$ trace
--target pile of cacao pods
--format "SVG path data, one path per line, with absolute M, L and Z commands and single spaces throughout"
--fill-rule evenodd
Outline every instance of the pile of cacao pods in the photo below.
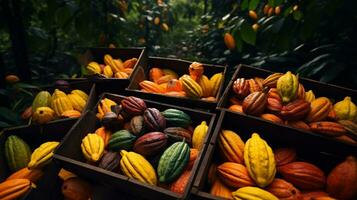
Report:
M 128 79 L 132 72 L 134 67 L 135 66 L 137 62 L 137 58 L 132 58 L 124 61 L 124 62 L 120 59 L 113 59 L 111 55 L 107 54 L 105 54 L 103 60 L 104 60 L 104 64 L 100 64 L 94 61 L 89 63 L 86 67 L 86 71 L 88 75 L 98 75 L 103 78 L 113 78 Z
M 145 80 L 139 83 L 141 91 L 151 93 L 163 94 L 173 96 L 182 97 L 186 97 L 205 100 L 208 101 L 216 101 L 216 97 L 220 87 L 223 81 L 223 73 L 218 73 L 213 75 L 210 79 L 204 75 L 204 68 L 203 64 L 197 62 L 193 62 L 189 67 L 189 75 L 185 74 L 179 78 L 177 73 L 170 69 L 163 69 L 155 67 L 150 69 L 149 76 L 149 80 Z
M 98 111 L 97 116 L 101 121 L 102 127 L 100 127 L 93 133 L 89 133 L 82 139 L 81 148 L 84 157 L 89 163 L 104 169 L 122 174 L 141 182 L 166 188 L 177 193 L 184 193 L 187 184 L 191 176 L 191 170 L 203 146 L 208 130 L 208 126 L 206 121 L 193 123 L 190 116 L 182 110 L 172 108 L 160 111 L 155 108 L 148 108 L 144 100 L 133 96 L 129 96 L 117 103 L 107 98 L 102 99 L 98 105 Z
M 290 72 L 284 74 L 280 73 L 275 73 L 269 76 L 264 79 L 257 77 L 249 79 L 241 78 L 237 78 L 234 82 L 232 88 L 234 96 L 229 99 L 231 104 L 228 109 L 232 111 L 239 112 L 260 117 L 273 122 L 290 126 L 308 131 L 312 131 L 328 137 L 332 137 L 337 140 L 352 144 L 357 144 L 357 108 L 350 97 L 345 97 L 344 99 L 333 104 L 331 99 L 324 97 L 315 97 L 312 90 L 305 92 L 304 86 L 298 81 L 298 77 Z
M 68 95 L 63 91 L 59 89 L 55 89 L 52 95 L 47 91 L 40 91 L 36 96 L 33 101 L 31 106 L 25 110 L 21 117 L 24 119 L 32 119 L 32 122 L 39 124 L 44 124 L 50 121 L 61 118 L 79 118 L 86 104 L 88 99 L 88 95 L 84 91 L 77 89 L 72 90 Z
M 230 130 L 221 130 L 218 140 L 218 152 L 220 156 L 220 161 L 216 161 L 211 164 L 208 172 L 208 184 L 212 195 L 218 196 L 229 199 L 266 200 L 299 200 L 328 199 L 351 200 L 357 198 L 357 160 L 354 156 L 349 156 L 342 162 L 337 165 L 326 175 L 318 166 L 311 163 L 299 160 L 295 149 L 291 148 L 280 148 L 273 150 L 265 140 L 260 137 L 258 133 L 253 133 L 251 137 L 244 143 L 238 134 Z
M 43 168 L 51 161 L 53 153 L 59 142 L 53 141 L 46 142 L 42 144 L 32 152 L 29 145 L 25 141 L 19 137 L 15 135 L 9 135 L 5 142 L 5 150 L 4 152 L 8 167 L 12 174 L 4 181 L 0 185 L 0 199 L 5 200 L 10 199 L 16 199 L 21 197 L 28 193 L 35 185 L 38 180 L 43 176 L 44 172 Z

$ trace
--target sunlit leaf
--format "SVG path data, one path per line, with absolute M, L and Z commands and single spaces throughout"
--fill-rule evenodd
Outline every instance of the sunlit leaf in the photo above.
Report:
M 255 10 L 259 4 L 260 2 L 260 0 L 251 0 L 249 4 L 249 10 Z
M 241 36 L 243 41 L 249 44 L 254 45 L 255 45 L 256 39 L 256 33 L 253 29 L 247 22 L 243 22 L 241 27 L 240 30 Z
M 243 10 L 247 10 L 249 6 L 249 0 L 243 0 L 242 4 L 241 5 L 241 9 Z

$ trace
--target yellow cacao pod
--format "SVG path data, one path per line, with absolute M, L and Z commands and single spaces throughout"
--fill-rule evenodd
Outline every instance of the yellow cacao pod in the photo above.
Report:
M 59 144 L 59 142 L 53 141 L 49 142 L 46 142 L 41 145 L 36 149 L 34 151 L 31 156 L 31 159 L 29 163 L 28 162 L 28 167 L 31 171 L 31 169 L 41 168 L 50 162 L 52 158 L 54 150 Z
M 265 187 L 269 185 L 273 180 L 275 176 L 276 172 L 276 164 L 273 152 L 271 148 L 266 141 L 261 138 L 257 133 L 253 133 L 250 139 L 247 140 L 245 145 L 244 152 L 244 161 L 250 176 L 255 182 L 259 187 Z
M 86 92 L 83 91 L 78 89 L 74 89 L 76 90 L 72 90 L 71 93 L 72 94 L 76 94 L 81 97 L 84 101 L 87 101 L 88 99 L 88 94 L 87 96 Z
M 269 192 L 260 188 L 248 186 L 249 187 L 243 187 L 239 189 L 232 193 L 233 199 L 238 200 L 279 200 L 278 198 Z
M 67 96 L 66 97 L 62 97 L 58 98 L 53 101 L 53 109 L 55 112 L 57 116 L 61 116 L 62 113 L 68 110 L 72 110 L 74 109 L 70 100 Z
M 354 121 L 357 117 L 357 108 L 355 104 L 352 101 L 351 97 L 348 96 L 343 99 L 345 100 L 340 101 L 335 104 L 333 108 L 337 115 L 338 119 L 343 120 L 349 120 Z
M 86 67 L 87 73 L 90 75 L 99 74 L 103 71 L 102 70 L 98 63 L 96 62 L 90 62 Z
M 315 100 L 315 96 L 312 90 L 308 90 L 310 91 L 305 92 L 305 100 L 311 103 L 311 102 Z
M 188 75 L 183 75 L 180 79 L 181 82 L 184 90 L 186 92 L 187 96 L 195 98 L 201 98 L 203 94 L 203 92 L 201 86 Z
M 157 178 L 156 173 L 154 169 L 150 163 L 144 157 L 137 153 L 133 152 L 128 152 L 124 150 L 121 150 L 120 153 L 122 157 L 120 161 L 120 167 L 122 171 L 125 175 L 129 177 L 137 180 L 141 182 L 146 183 L 153 185 L 157 185 Z
M 200 150 L 202 149 L 205 139 L 205 138 L 207 134 L 208 128 L 206 121 L 202 121 L 200 125 L 197 126 L 194 130 L 192 138 L 192 144 L 193 148 Z
M 198 82 L 202 89 L 203 94 L 202 97 L 209 97 L 211 95 L 212 91 L 211 83 L 209 79 L 208 80 L 207 76 L 203 75 L 198 79 Z
M 113 73 L 112 68 L 108 65 L 106 65 L 103 69 L 103 74 L 108 78 L 109 78 L 113 77 Z
M 287 103 L 295 99 L 296 98 L 299 86 L 298 78 L 293 74 L 289 71 L 288 72 L 279 78 L 277 82 L 277 87 L 279 94 L 282 99 L 283 103 Z
M 234 162 L 239 164 L 243 164 L 244 156 L 243 151 L 244 153 L 244 143 L 238 134 L 230 130 L 223 130 L 220 132 L 219 139 L 219 146 L 220 152 L 223 158 L 228 161 L 230 162 Z
M 52 95 L 51 98 L 52 102 L 52 104 L 54 100 L 60 97 L 66 97 L 67 96 L 66 93 L 65 93 L 62 91 L 58 89 L 55 89 L 55 90 Z
M 217 73 L 213 75 L 210 79 L 212 90 L 212 92 L 210 96 L 216 97 L 216 96 L 223 81 L 223 73 Z
M 51 108 L 47 107 L 40 107 L 36 109 L 36 110 L 33 114 L 33 119 L 32 117 L 33 122 L 40 124 L 44 124 L 54 119 L 55 117 L 55 113 Z
M 102 138 L 98 135 L 94 133 L 89 133 L 87 136 L 82 139 L 81 148 L 84 156 L 88 161 L 97 162 L 102 156 L 104 152 L 104 142 Z
M 114 76 L 116 78 L 127 79 L 129 77 L 127 73 L 119 71 L 120 72 L 115 73 Z
M 76 110 L 80 112 L 82 112 L 86 104 L 86 102 L 83 98 L 76 94 L 68 94 L 67 96 L 69 99 L 75 111 Z
M 166 69 L 162 69 L 163 74 L 166 75 L 170 75 L 176 79 L 178 79 L 178 77 L 177 73 L 170 69 L 164 68 Z

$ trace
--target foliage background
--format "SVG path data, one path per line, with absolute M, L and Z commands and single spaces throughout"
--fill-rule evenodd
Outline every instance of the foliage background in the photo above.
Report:
M 231 74 L 237 64 L 243 63 L 276 71 L 283 71 L 291 70 L 305 77 L 357 89 L 357 58 L 356 54 L 357 34 L 357 2 L 352 0 L 239 0 L 75 0 L 3 0 L 0 9 L 0 58 L 1 72 L 0 127 L 23 123 L 19 115 L 31 102 L 33 95 L 41 87 L 50 86 L 55 78 L 80 76 L 80 67 L 77 61 L 86 46 L 107 46 L 113 43 L 116 47 L 147 46 L 150 55 L 180 58 L 210 63 L 227 64 Z M 224 33 L 232 33 L 237 47 L 233 50 L 227 49 L 223 39 Z M 4 78 L 9 73 L 17 74 L 23 82 L 12 84 L 5 83 Z M 274 8 L 278 6 L 282 11 L 278 14 L 274 12 L 270 15 L 263 12 L 266 4 Z M 255 10 L 258 16 L 257 20 L 249 18 L 248 10 Z M 16 36 L 21 37 L 17 33 L 23 32 L 23 39 L 16 43 Z M 256 32 L 251 26 L 256 23 L 260 25 Z M 159 18 L 159 23 L 155 25 L 155 18 Z M 163 27 L 163 23 L 167 24 L 168 30 Z M 20 55 L 21 64 L 17 63 Z

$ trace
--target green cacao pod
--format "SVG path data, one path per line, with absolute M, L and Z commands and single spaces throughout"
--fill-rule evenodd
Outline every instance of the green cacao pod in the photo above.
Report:
M 171 127 L 178 127 L 187 128 L 191 123 L 191 119 L 189 115 L 182 111 L 177 109 L 166 109 L 166 110 L 162 112 L 162 114 L 165 118 L 168 126 Z
M 108 144 L 108 149 L 112 151 L 118 151 L 124 149 L 124 150 L 128 150 L 132 148 L 133 144 L 136 139 L 136 137 L 128 131 L 126 130 L 121 130 L 112 134 Z
M 37 108 L 42 107 L 50 107 L 51 105 L 51 94 L 47 91 L 40 91 L 36 96 L 34 100 L 33 101 L 32 106 L 32 110 L 35 111 L 36 111 Z
M 8 166 L 12 172 L 17 171 L 27 166 L 31 158 L 31 152 L 30 148 L 26 142 L 20 138 L 14 135 L 10 135 L 5 142 L 5 154 L 8 165 Z
M 190 155 L 190 149 L 189 145 L 185 142 L 176 142 L 166 149 L 163 154 L 160 158 L 158 168 L 157 170 L 159 178 L 159 181 L 164 183 L 168 183 L 172 182 L 181 175 L 185 168 L 188 163 Z
M 296 98 L 299 86 L 298 77 L 297 77 L 289 71 L 288 72 L 279 78 L 277 82 L 277 88 L 281 98 L 282 98 L 283 103 L 287 103 L 295 99 Z

